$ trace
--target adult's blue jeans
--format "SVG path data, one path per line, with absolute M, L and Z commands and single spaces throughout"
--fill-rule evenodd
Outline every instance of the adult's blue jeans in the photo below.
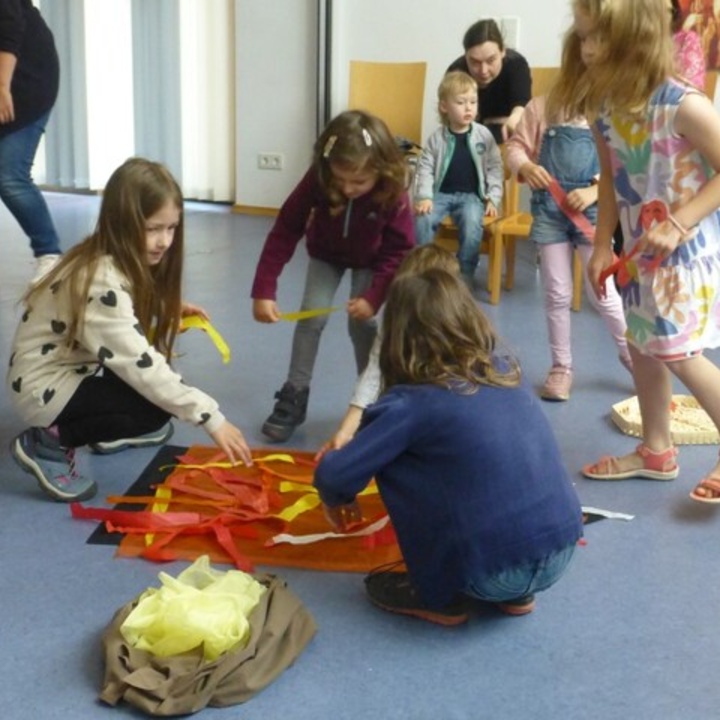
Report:
M 58 237 L 45 200 L 32 178 L 31 172 L 38 146 L 49 117 L 49 112 L 33 123 L 0 138 L 0 198 L 17 221 L 30 240 L 30 245 L 35 257 L 44 255 L 61 253 Z

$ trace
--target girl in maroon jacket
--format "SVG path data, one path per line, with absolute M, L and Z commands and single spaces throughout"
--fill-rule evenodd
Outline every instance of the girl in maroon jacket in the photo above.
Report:
M 361 111 L 346 111 L 332 120 L 315 143 L 313 165 L 285 202 L 265 243 L 257 268 L 252 290 L 254 318 L 260 322 L 270 323 L 279 321 L 281 313 L 276 302 L 277 279 L 302 237 L 306 238 L 309 261 L 301 310 L 330 307 L 345 270 L 351 273 L 350 298 L 347 303 L 348 329 L 354 348 L 358 373 L 364 369 L 377 331 L 376 315 L 384 300 L 388 286 L 406 252 L 415 244 L 411 206 L 406 191 L 407 166 L 404 159 L 386 125 L 380 119 Z M 284 442 L 305 419 L 310 384 L 320 338 L 328 316 L 322 315 L 299 321 L 294 334 L 288 379 L 277 393 L 274 410 L 262 427 L 262 432 L 273 441 Z

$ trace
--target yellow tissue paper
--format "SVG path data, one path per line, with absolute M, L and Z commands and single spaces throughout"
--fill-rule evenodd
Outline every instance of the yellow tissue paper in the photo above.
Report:
M 205 659 L 211 662 L 228 650 L 246 646 L 250 633 L 248 617 L 267 588 L 247 574 L 238 570 L 218 571 L 210 566 L 209 559 L 205 554 L 175 578 L 161 571 L 158 576 L 162 584 L 160 588 L 149 588 L 141 595 L 137 605 L 119 629 L 126 641 L 132 646 L 161 657 L 177 655 L 202 645 Z

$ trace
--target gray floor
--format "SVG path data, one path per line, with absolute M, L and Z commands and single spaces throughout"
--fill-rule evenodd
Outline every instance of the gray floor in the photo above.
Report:
M 681 476 L 673 482 L 628 481 L 611 485 L 581 479 L 578 467 L 606 452 L 627 452 L 635 442 L 617 431 L 608 419 L 611 406 L 633 391 L 598 318 L 587 306 L 573 320 L 576 384 L 569 403 L 545 404 L 583 504 L 634 514 L 633 521 L 605 520 L 587 527 L 586 539 L 565 579 L 540 597 L 536 613 L 519 619 L 483 614 L 461 628 L 447 629 L 378 611 L 365 600 L 360 575 L 278 570 L 313 613 L 321 630 L 297 663 L 247 705 L 205 712 L 207 717 L 281 719 L 368 718 L 534 720 L 599 719 L 708 720 L 718 717 L 720 696 L 717 672 L 720 631 L 716 606 L 720 569 L 715 555 L 720 510 L 689 501 L 686 493 L 715 460 L 717 446 L 684 447 Z M 5 448 L 22 426 L 2 394 L 1 434 L 0 557 L 2 572 L 0 646 L 4 655 L 0 713 L 7 720 L 101 719 L 139 716 L 127 706 L 111 710 L 96 701 L 104 667 L 98 638 L 115 610 L 157 580 L 160 569 L 177 574 L 183 563 L 160 567 L 141 560 L 114 559 L 112 548 L 85 544 L 93 526 L 70 519 L 68 507 L 47 501 L 32 480 L 17 469 Z M 179 363 L 186 379 L 221 399 L 226 414 L 245 431 L 250 444 L 264 444 L 258 430 L 286 373 L 292 325 L 256 325 L 252 320 L 248 290 L 269 220 L 233 215 L 224 207 L 188 206 L 186 297 L 205 306 L 234 351 L 231 365 L 225 367 L 200 333 L 183 336 Z M 540 290 L 531 247 L 522 245 L 515 289 L 492 308 L 479 293 L 482 306 L 520 357 L 530 381 L 539 385 L 549 364 Z M 329 436 L 346 405 L 353 380 L 351 346 L 339 312 L 324 333 L 307 422 L 290 442 L 295 448 L 314 449 Z M 5 359 L 18 312 L 17 301 L 33 269 L 26 241 L 3 207 L 0 222 L 4 259 L 0 272 L 0 341 Z M 84 456 L 81 460 L 101 484 L 98 506 L 106 495 L 125 491 L 154 454 L 148 449 L 108 457 Z M 48 199 L 66 245 L 92 229 L 98 198 L 49 194 Z M 281 280 L 280 303 L 287 311 L 297 308 L 306 264 L 302 247 Z M 178 426 L 173 444 L 207 442 L 202 431 Z

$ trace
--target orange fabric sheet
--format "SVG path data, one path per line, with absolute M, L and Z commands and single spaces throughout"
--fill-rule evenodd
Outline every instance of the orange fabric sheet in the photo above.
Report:
M 141 557 L 161 561 L 177 559 L 192 560 L 206 553 L 214 563 L 230 563 L 247 570 L 256 564 L 333 571 L 366 572 L 379 565 L 399 560 L 401 556 L 391 524 L 367 536 L 330 538 L 302 545 L 281 544 L 269 545 L 271 538 L 283 532 L 295 536 L 332 532 L 319 504 L 312 483 L 314 467 L 313 453 L 275 448 L 253 449 L 254 466 L 190 468 L 177 467 L 161 484 L 154 486 L 156 500 L 140 499 L 147 511 L 162 515 L 162 525 L 149 521 L 153 531 L 149 533 L 146 527 L 127 528 L 122 526 L 126 514 L 107 524 L 108 530 L 124 532 L 117 554 L 126 557 Z M 359 498 L 364 520 L 354 530 L 361 530 L 386 516 L 387 512 L 373 484 L 368 493 Z M 184 465 L 201 465 L 225 462 L 226 458 L 215 447 L 193 446 L 177 460 Z M 298 502 L 311 506 L 292 519 L 284 520 L 275 516 Z M 295 463 L 261 459 L 272 455 L 291 455 Z M 128 496 L 109 500 L 124 503 L 138 501 Z M 176 516 L 179 524 L 172 528 Z

